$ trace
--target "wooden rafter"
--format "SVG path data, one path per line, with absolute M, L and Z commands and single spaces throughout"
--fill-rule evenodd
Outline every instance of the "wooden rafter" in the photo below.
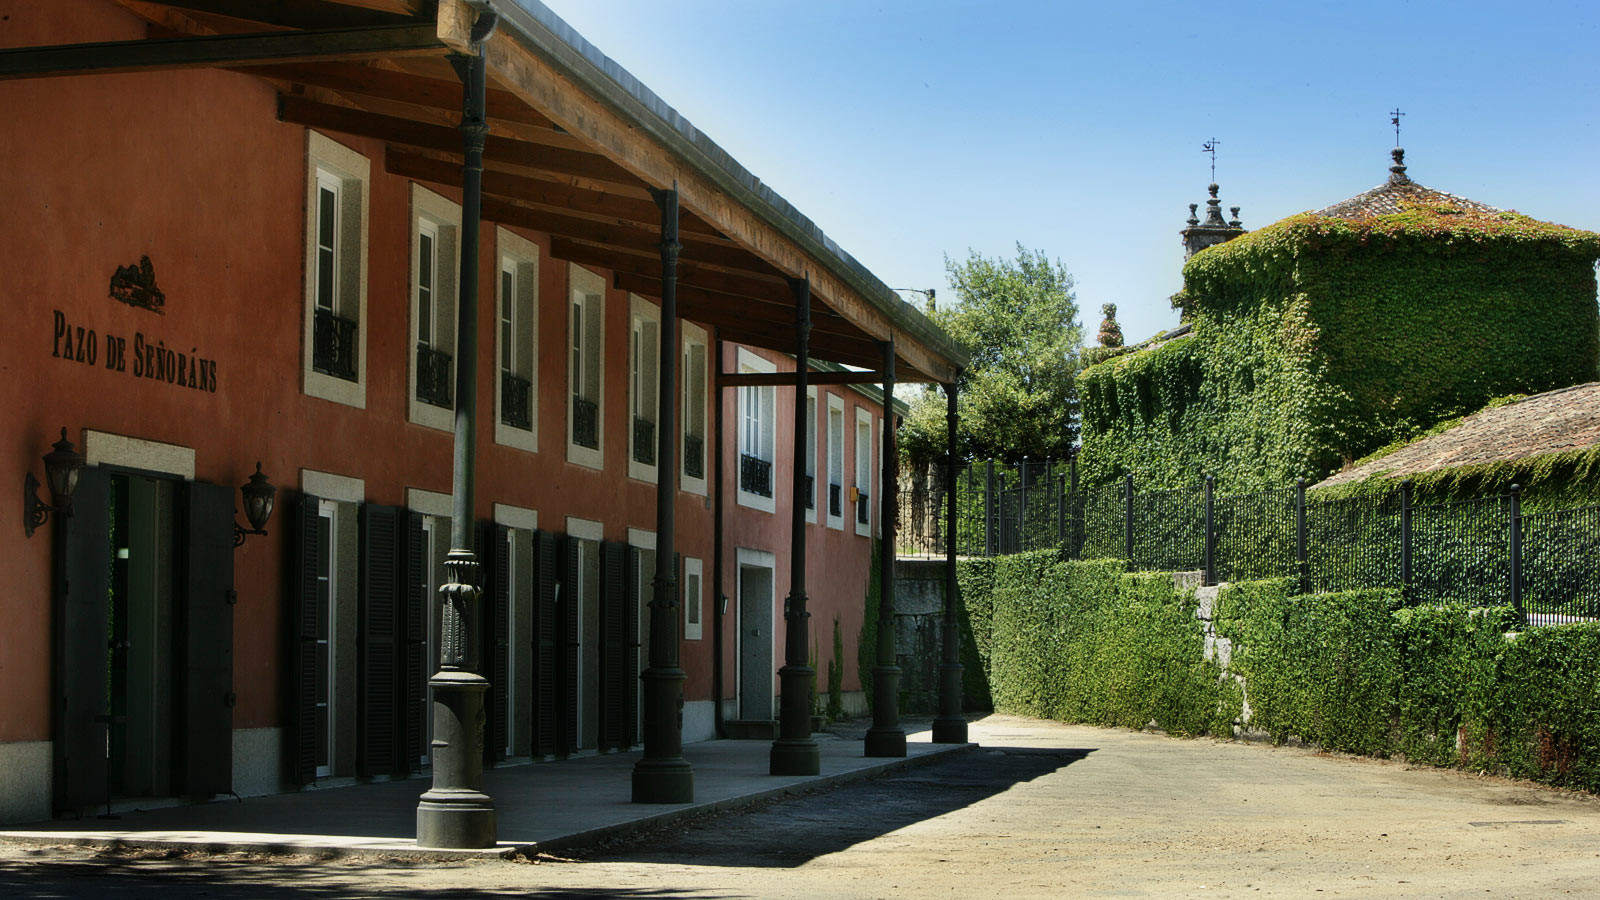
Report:
M 149 4 L 267 25 L 304 29 L 316 29 L 415 23 L 412 14 L 357 4 L 330 3 L 319 0 L 145 0 Z
M 208 67 L 305 60 L 392 57 L 409 53 L 437 53 L 445 49 L 431 26 L 403 25 L 308 31 L 278 31 L 257 33 L 214 35 L 17 48 L 0 50 L 0 79 L 96 74 Z
M 659 209 L 650 201 L 486 168 L 483 177 L 483 189 L 485 193 L 558 211 L 563 210 L 579 215 L 649 226 L 659 222 Z M 462 171 L 459 159 L 440 159 L 389 147 L 384 164 L 388 172 L 403 177 L 457 187 L 462 184 Z M 680 217 L 680 229 L 685 239 L 712 238 L 732 245 L 713 228 L 694 216 L 685 214 Z
M 282 121 L 382 140 L 387 142 L 453 153 L 461 149 L 461 136 L 455 128 L 314 101 L 290 95 L 281 95 L 278 115 Z M 491 134 L 486 140 L 485 157 L 553 173 L 577 176 L 601 182 L 635 186 L 640 183 L 634 175 L 600 155 L 543 146 Z

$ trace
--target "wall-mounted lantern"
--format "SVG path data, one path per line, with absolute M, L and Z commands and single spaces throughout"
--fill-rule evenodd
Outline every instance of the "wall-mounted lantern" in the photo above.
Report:
M 67 438 L 66 430 L 63 426 L 60 440 L 54 444 L 54 449 L 43 457 L 52 503 L 46 504 L 38 498 L 37 490 L 40 485 L 31 471 L 25 474 L 24 489 L 24 520 L 25 534 L 29 537 L 47 522 L 52 512 L 67 516 L 71 516 L 71 497 L 76 488 L 81 471 L 86 464 L 86 459 Z
M 258 460 L 256 471 L 240 489 L 244 501 L 245 515 L 251 527 L 247 529 L 236 523 L 234 534 L 234 547 L 242 546 L 247 535 L 266 535 L 265 526 L 270 518 L 274 507 L 276 487 L 270 483 L 261 470 L 261 465 Z

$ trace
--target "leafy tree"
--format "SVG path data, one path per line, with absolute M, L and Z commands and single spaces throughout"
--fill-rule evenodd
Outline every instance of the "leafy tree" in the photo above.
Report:
M 1076 441 L 1078 403 L 1074 381 L 1082 366 L 1083 338 L 1072 278 L 1060 262 L 1018 243 L 1016 259 L 988 259 L 972 250 L 963 262 L 945 258 L 947 276 L 958 301 L 951 307 L 932 310 L 933 320 L 970 350 L 971 361 L 959 380 L 958 452 L 968 458 L 1064 458 Z M 901 433 L 901 450 L 914 462 L 941 457 L 945 450 L 945 401 L 941 392 L 929 390 L 915 397 Z

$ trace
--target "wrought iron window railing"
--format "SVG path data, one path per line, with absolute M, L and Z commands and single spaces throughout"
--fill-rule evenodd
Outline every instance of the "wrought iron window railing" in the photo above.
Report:
M 740 490 L 763 497 L 772 497 L 772 463 L 747 454 L 740 454 Z
M 838 484 L 829 484 L 829 515 L 833 517 L 838 517 L 842 516 L 842 486 Z
M 704 460 L 704 442 L 702 438 L 693 434 L 686 434 L 684 440 L 684 473 L 690 477 L 697 478 L 704 478 L 705 469 Z
M 531 381 L 510 372 L 501 371 L 501 421 L 506 425 L 526 430 L 531 428 Z
M 654 465 L 656 461 L 656 431 L 654 422 L 634 415 L 632 422 L 632 429 L 633 441 L 632 456 L 634 461 L 646 465 Z
M 319 308 L 315 310 L 313 341 L 313 370 L 349 381 L 357 381 L 358 324 L 354 321 L 337 315 L 330 310 Z
M 416 396 L 419 401 L 448 409 L 452 407 L 453 384 L 451 355 L 419 343 L 416 348 L 417 358 Z
M 864 492 L 859 492 L 856 504 L 856 515 L 857 523 L 861 525 L 866 525 L 869 521 L 870 513 L 869 496 Z
M 804 476 L 805 480 L 805 509 L 811 510 L 815 509 L 815 476 L 808 474 Z
M 572 396 L 572 441 L 576 445 L 591 449 L 598 449 L 599 444 L 598 431 L 598 402 L 579 396 Z

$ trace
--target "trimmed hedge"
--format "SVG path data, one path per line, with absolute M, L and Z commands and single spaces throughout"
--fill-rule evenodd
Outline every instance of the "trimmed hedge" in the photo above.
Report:
M 1140 728 L 1153 726 L 1177 734 L 1230 736 L 1248 701 L 1249 728 L 1263 730 L 1276 741 L 1298 740 L 1337 750 L 1498 773 L 1600 792 L 1600 623 L 1548 626 L 1516 633 L 1517 617 L 1508 607 L 1472 608 L 1457 605 L 1402 608 L 1393 590 L 1296 595 L 1288 578 L 1244 583 L 1224 587 L 1217 601 L 1215 632 L 1233 643 L 1229 670 L 1205 658 L 1206 635 L 1192 591 L 1175 589 L 1170 574 L 1127 574 L 1117 560 L 1062 562 L 1052 550 L 962 562 L 958 572 L 973 645 L 997 711 L 1080 723 Z
M 1205 637 L 1195 611 L 1194 593 L 1174 591 L 1170 575 L 1125 573 L 1122 560 L 1060 562 L 1057 551 L 1037 551 L 1000 558 L 994 565 L 993 590 L 987 602 L 963 591 L 997 711 L 1079 722 L 1140 728 L 1151 724 L 1176 734 L 1200 734 L 1233 720 L 1238 702 L 1221 679 L 1218 664 L 1202 660 Z M 992 612 L 986 637 L 981 613 L 986 604 Z

